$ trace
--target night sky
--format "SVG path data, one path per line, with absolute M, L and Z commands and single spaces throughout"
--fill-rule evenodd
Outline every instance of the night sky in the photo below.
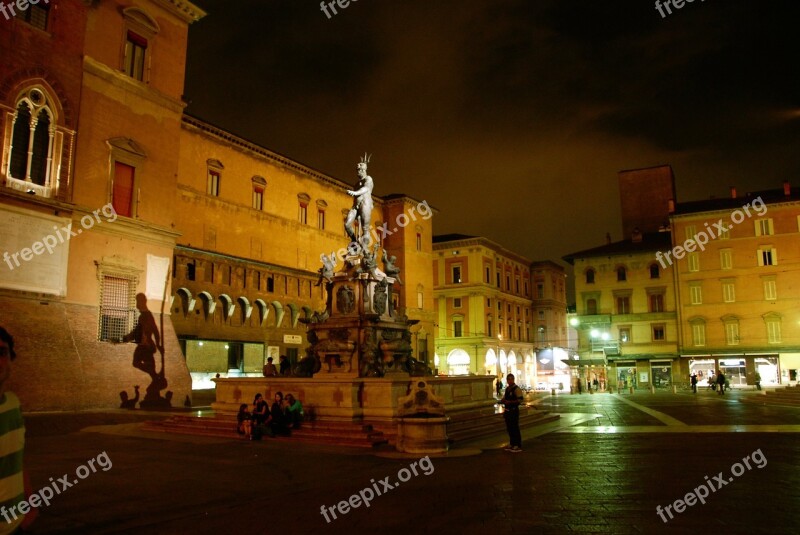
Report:
M 317 0 L 195 0 L 209 15 L 190 27 L 186 96 L 191 114 L 352 184 L 356 181 L 355 165 L 364 150 L 374 155 L 369 169 L 379 195 L 404 192 L 439 209 L 434 232 L 484 235 L 532 259 L 560 259 L 564 254 L 604 244 L 606 232 L 622 240 L 617 179 L 619 170 L 671 163 L 675 172 L 678 202 L 729 195 L 728 185 L 736 185 L 740 193 L 779 186 L 785 179 L 800 187 L 800 2 L 696 0 L 662 18 L 651 1 L 493 0 L 357 0 L 328 19 Z

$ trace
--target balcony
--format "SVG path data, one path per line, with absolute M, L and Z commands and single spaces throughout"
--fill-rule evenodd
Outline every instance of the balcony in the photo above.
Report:
M 590 345 L 592 353 L 602 353 L 606 356 L 617 356 L 621 354 L 620 341 L 610 339 L 606 340 L 600 339 L 590 339 Z

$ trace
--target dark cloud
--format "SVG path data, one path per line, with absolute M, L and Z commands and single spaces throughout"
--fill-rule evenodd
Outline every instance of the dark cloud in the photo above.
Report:
M 744 191 L 779 185 L 786 178 L 800 185 L 800 78 L 796 74 L 800 4 L 788 1 L 760 2 L 745 0 L 694 2 L 662 19 L 649 1 L 503 0 L 358 0 L 328 20 L 315 0 L 198 0 L 210 16 L 191 27 L 186 92 L 191 101 L 189 112 L 349 182 L 357 156 L 365 150 L 374 153 L 372 169 L 378 194 L 403 191 L 439 207 L 435 231 L 486 235 L 531 258 L 553 258 L 602 243 L 606 232 L 620 239 L 617 170 L 671 163 L 676 171 L 679 201 L 726 194 L 729 183 Z

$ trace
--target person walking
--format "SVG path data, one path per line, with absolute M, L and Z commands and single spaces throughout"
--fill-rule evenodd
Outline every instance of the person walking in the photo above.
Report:
M 691 385 L 693 393 L 697 393 L 697 387 L 698 379 L 696 373 L 693 372 L 691 376 Z
M 719 395 L 724 395 L 725 383 L 725 377 L 721 370 L 718 370 L 716 380 Z
M 504 397 L 501 401 L 504 407 L 504 417 L 509 438 L 509 446 L 504 450 L 516 453 L 522 451 L 521 444 L 521 434 L 519 426 L 519 407 L 524 398 L 522 391 L 515 383 L 515 376 L 512 374 L 507 374 L 507 384 Z

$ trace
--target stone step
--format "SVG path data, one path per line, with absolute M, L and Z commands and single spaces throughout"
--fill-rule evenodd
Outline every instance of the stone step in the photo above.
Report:
M 456 442 L 475 439 L 502 433 L 506 431 L 505 421 L 502 414 L 496 414 L 487 419 L 487 421 L 477 422 L 473 425 L 469 427 L 463 427 L 452 429 L 448 426 L 448 437 L 451 442 Z M 527 428 L 558 420 L 561 416 L 544 411 L 532 411 L 527 414 L 520 414 L 520 428 Z
M 286 437 L 280 436 L 274 438 L 282 440 L 291 440 L 299 442 L 359 447 L 377 447 L 387 443 L 387 439 L 379 432 L 373 431 L 371 427 L 355 423 L 330 423 L 315 422 L 292 431 L 291 435 Z M 209 417 L 205 418 L 177 416 L 167 420 L 156 422 L 148 422 L 143 425 L 143 430 L 160 432 L 222 437 L 242 440 L 246 438 L 236 432 L 236 418 Z

